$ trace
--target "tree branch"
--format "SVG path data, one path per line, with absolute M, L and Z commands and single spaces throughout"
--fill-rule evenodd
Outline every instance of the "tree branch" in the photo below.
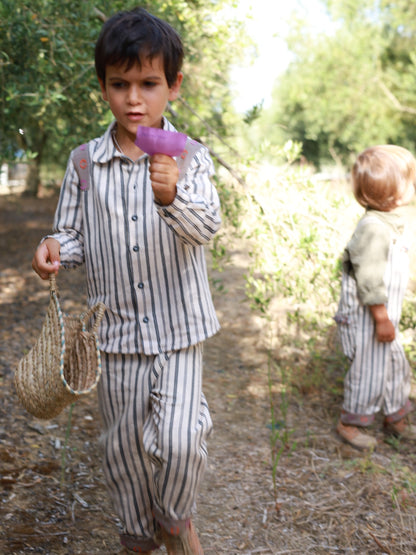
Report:
M 235 156 L 240 157 L 239 153 L 228 144 L 227 144 L 221 136 L 202 118 L 197 113 L 181 95 L 179 95 L 178 100 L 196 117 L 200 120 L 209 132 L 217 137 Z
M 377 79 L 377 83 L 380 88 L 391 102 L 396 109 L 402 112 L 409 113 L 413 115 L 416 115 L 416 109 L 411 107 L 405 106 L 404 107 L 401 103 L 388 87 L 379 79 Z
M 247 184 L 245 180 L 226 162 L 208 145 L 200 141 L 209 151 L 212 157 L 216 159 L 218 163 L 224 167 L 233 177 L 241 185 L 245 188 L 247 188 Z
M 106 22 L 108 18 L 104 13 L 94 6 L 93 9 L 94 12 L 97 17 L 104 23 Z

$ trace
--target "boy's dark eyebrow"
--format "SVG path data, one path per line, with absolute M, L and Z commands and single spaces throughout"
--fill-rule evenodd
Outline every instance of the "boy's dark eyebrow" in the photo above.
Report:
M 142 80 L 147 81 L 158 81 L 162 80 L 162 77 L 158 75 L 150 75 L 148 76 L 144 76 L 140 79 Z M 119 75 L 119 76 L 116 75 L 114 76 L 109 77 L 109 81 L 114 81 L 125 80 L 125 78 L 123 75 Z
M 155 81 L 162 80 L 162 77 L 159 75 L 154 75 L 156 76 L 151 75 L 143 77 L 143 80 L 150 80 Z

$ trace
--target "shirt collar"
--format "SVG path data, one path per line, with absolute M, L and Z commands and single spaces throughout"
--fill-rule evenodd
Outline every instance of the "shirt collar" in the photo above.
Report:
M 121 158 L 123 155 L 119 152 L 115 146 L 112 138 L 112 134 L 117 122 L 114 120 L 108 127 L 104 134 L 98 140 L 97 146 L 94 151 L 92 158 L 93 162 L 102 164 L 110 162 L 114 158 Z M 171 131 L 176 131 L 176 128 L 163 115 L 162 124 L 162 128 Z
M 401 206 L 397 207 L 390 211 L 379 211 L 374 209 L 368 208 L 365 212 L 369 215 L 373 215 L 377 217 L 396 231 L 401 233 L 404 228 L 404 222 L 406 211 L 406 206 Z

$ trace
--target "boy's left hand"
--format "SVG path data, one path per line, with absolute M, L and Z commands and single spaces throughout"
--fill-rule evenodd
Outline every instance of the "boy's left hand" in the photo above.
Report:
M 172 203 L 176 195 L 176 185 L 179 178 L 179 170 L 176 162 L 172 157 L 162 154 L 155 154 L 150 159 L 150 174 L 152 187 L 155 199 L 160 205 L 168 205 Z
M 389 317 L 386 306 L 382 304 L 377 305 L 368 305 L 375 322 L 376 339 L 380 342 L 392 342 L 395 338 L 395 328 Z
M 386 342 L 392 342 L 395 338 L 395 330 L 394 326 L 390 320 L 383 322 L 376 322 L 376 336 L 378 341 L 383 343 Z

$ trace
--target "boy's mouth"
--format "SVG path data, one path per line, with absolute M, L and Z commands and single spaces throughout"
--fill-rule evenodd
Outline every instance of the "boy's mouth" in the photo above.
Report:
M 127 112 L 127 117 L 132 121 L 139 121 L 144 118 L 144 114 L 139 112 L 129 112 L 128 114 Z

